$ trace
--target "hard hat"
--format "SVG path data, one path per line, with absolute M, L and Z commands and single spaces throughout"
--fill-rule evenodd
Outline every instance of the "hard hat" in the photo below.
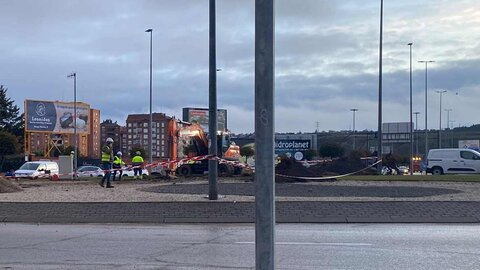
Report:
M 122 156 L 122 152 L 120 151 L 118 151 L 117 154 L 117 156 Z
M 141 152 L 140 151 L 136 151 L 136 155 L 141 155 Z
M 113 143 L 114 142 L 112 138 L 111 139 L 110 137 L 106 139 L 106 142 L 109 143 Z

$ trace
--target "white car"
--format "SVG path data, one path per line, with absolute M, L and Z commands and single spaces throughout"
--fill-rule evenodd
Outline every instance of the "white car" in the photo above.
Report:
M 122 177 L 134 177 L 134 170 L 132 169 L 126 169 L 122 170 Z M 149 174 L 148 170 L 146 169 L 142 169 L 142 175 L 144 176 L 148 176 Z
M 480 173 L 480 153 L 474 150 L 470 149 L 431 149 L 428 154 L 427 161 L 427 167 L 426 171 L 435 175 L 446 174 L 476 174 Z
M 19 169 L 15 171 L 15 177 L 18 178 L 31 178 L 29 179 L 46 178 L 51 179 L 59 176 L 59 170 L 57 162 L 47 161 L 36 161 L 34 162 L 27 162 L 22 165 Z
M 78 168 L 77 173 L 77 177 L 81 178 L 84 177 L 102 177 L 105 175 L 104 170 L 97 166 L 82 166 Z

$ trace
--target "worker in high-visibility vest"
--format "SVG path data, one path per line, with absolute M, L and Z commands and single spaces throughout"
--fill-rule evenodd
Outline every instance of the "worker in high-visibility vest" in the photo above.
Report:
M 137 179 L 137 174 L 138 174 L 140 179 L 142 179 L 142 169 L 144 161 L 143 156 L 142 158 L 141 153 L 140 151 L 136 151 L 136 155 L 132 158 L 132 165 L 134 168 L 134 179 Z
M 111 184 L 111 174 L 113 158 L 113 139 L 111 138 L 107 138 L 105 144 L 102 148 L 101 160 L 105 173 L 100 183 L 99 184 L 103 187 L 105 187 L 105 182 L 107 188 L 111 188 L 115 187 Z
M 113 163 L 113 170 L 114 168 L 113 175 L 113 180 L 114 182 L 117 174 L 118 173 L 119 175 L 118 179 L 119 181 L 121 180 L 123 171 L 121 169 L 125 164 L 122 159 L 122 152 L 120 151 L 118 151 L 114 158 Z

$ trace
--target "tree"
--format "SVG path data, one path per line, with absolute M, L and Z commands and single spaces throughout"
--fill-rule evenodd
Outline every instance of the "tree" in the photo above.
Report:
M 23 113 L 21 114 L 18 106 L 14 105 L 14 101 L 7 97 L 7 88 L 0 84 L 0 131 L 5 131 L 10 133 L 20 139 L 23 138 L 24 122 L 24 117 Z
M 249 146 L 245 146 L 241 148 L 240 149 L 240 154 L 241 156 L 245 156 L 248 160 L 248 157 L 250 157 L 254 155 L 255 155 L 255 151 L 254 151 L 253 147 Z
M 305 151 L 305 159 L 308 160 L 314 160 L 312 159 L 318 155 L 317 150 L 313 149 L 309 149 Z
M 5 158 L 5 156 L 14 154 L 18 151 L 19 147 L 19 145 L 17 141 L 17 138 L 12 134 L 8 132 L 2 131 L 0 131 L 0 170 L 2 169 Z
M 321 146 L 319 150 L 319 154 L 323 157 L 342 157 L 345 151 L 343 147 L 338 144 L 332 143 L 326 143 Z

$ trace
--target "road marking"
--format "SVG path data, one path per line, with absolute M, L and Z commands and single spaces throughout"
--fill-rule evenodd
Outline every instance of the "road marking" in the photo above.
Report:
M 366 243 L 332 243 L 312 242 L 277 242 L 274 244 L 279 245 L 310 245 L 329 246 L 371 246 L 374 244 Z M 235 242 L 235 244 L 255 244 L 255 242 Z

